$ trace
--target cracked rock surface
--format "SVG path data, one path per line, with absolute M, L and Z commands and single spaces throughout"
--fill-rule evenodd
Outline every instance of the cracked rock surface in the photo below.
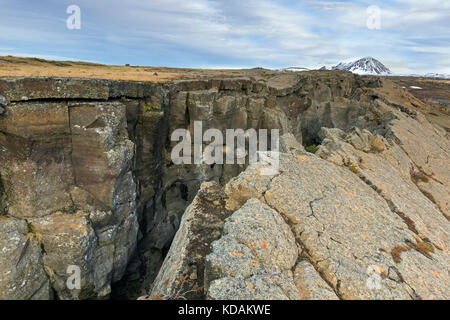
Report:
M 160 84 L 135 82 L 66 78 L 0 78 L 0 299 L 75 299 L 136 298 L 145 293 L 145 298 L 232 299 L 449 299 L 450 173 L 448 166 L 450 145 L 448 132 L 426 118 L 427 104 L 383 78 L 361 77 L 344 71 L 262 72 L 257 78 L 203 79 Z M 260 164 L 175 165 L 170 158 L 176 142 L 169 139 L 174 130 L 182 128 L 193 134 L 195 121 L 202 121 L 204 130 L 216 128 L 223 132 L 230 128 L 280 130 L 280 171 L 272 176 L 262 175 L 264 167 Z M 80 266 L 82 289 L 67 289 L 67 268 L 72 265 Z
M 271 297 L 275 299 L 296 299 L 299 295 L 298 291 L 294 284 L 293 279 L 292 269 L 297 259 L 298 249 L 292 232 L 278 213 L 257 199 L 251 198 L 243 206 L 227 219 L 224 226 L 224 236 L 219 240 L 213 243 L 212 253 L 206 257 L 206 285 L 209 284 L 208 299 L 267 299 Z
M 373 165 L 385 173 L 384 188 L 395 182 L 395 186 L 388 194 L 402 199 L 405 195 L 403 189 L 409 189 L 415 199 L 407 204 L 430 219 L 430 228 L 425 224 L 410 222 L 420 218 L 406 210 L 400 215 L 394 203 L 375 187 L 376 183 L 364 178 L 364 169 L 357 173 L 344 164 L 338 165 L 314 155 L 299 151 L 280 154 L 280 174 L 272 177 L 260 176 L 260 165 L 253 165 L 228 183 L 224 189 L 227 196 L 227 204 L 234 212 L 225 222 L 222 237 L 211 245 L 211 253 L 206 256 L 205 283 L 205 296 L 209 299 L 445 299 L 449 297 L 448 274 L 448 222 L 431 201 L 400 176 L 393 174 L 397 171 L 380 161 Z M 340 141 L 339 155 L 343 155 L 344 148 L 351 148 L 351 155 L 358 157 L 359 153 L 349 142 Z M 366 157 L 381 157 L 378 153 L 366 153 Z M 334 130 L 342 138 L 345 133 Z M 370 161 L 362 161 L 368 168 Z M 399 248 L 407 249 L 398 253 Z
M 294 270 L 295 283 L 288 275 L 289 282 L 296 284 L 299 294 L 296 298 L 311 299 L 409 299 L 444 299 L 449 296 L 447 252 L 436 246 L 432 253 L 425 253 L 416 245 L 423 242 L 418 234 L 414 233 L 400 216 L 392 210 L 385 199 L 349 169 L 323 160 L 314 155 L 281 155 L 280 174 L 257 193 L 249 194 L 250 199 L 228 219 L 225 225 L 224 236 L 212 245 L 212 253 L 207 259 L 209 269 L 205 273 L 220 274 L 222 280 L 211 283 L 208 292 L 208 298 L 236 298 L 235 293 L 227 286 L 237 287 L 240 279 L 246 279 L 259 273 L 258 268 L 251 264 L 252 259 L 259 263 L 264 262 L 274 269 L 281 268 L 276 250 L 280 249 L 285 253 L 290 252 L 274 234 L 283 234 L 279 229 L 289 227 L 300 249 L 300 261 Z M 260 177 L 244 172 L 229 183 L 233 185 L 256 190 L 260 182 Z M 284 218 L 275 223 L 269 223 L 272 219 L 265 217 L 265 226 L 262 232 L 250 222 L 262 215 L 263 207 Z M 397 246 L 411 246 L 401 256 L 401 261 L 396 262 L 391 253 Z M 233 228 L 252 229 L 252 234 L 248 235 L 243 231 L 231 233 L 227 232 L 230 221 L 234 222 Z M 297 255 L 292 251 L 290 260 L 283 265 L 290 272 Z M 434 235 L 440 239 L 448 234 L 444 226 L 435 230 Z M 266 238 L 272 231 L 273 242 L 267 242 L 265 251 L 261 246 L 261 237 Z M 237 257 L 235 266 L 230 252 L 246 252 L 244 257 Z M 242 239 L 256 246 L 246 251 L 242 249 Z M 269 260 L 259 254 L 273 250 Z M 239 219 L 243 211 L 249 213 L 246 221 Z M 244 297 L 259 298 L 246 291 Z M 370 284 L 373 279 L 379 282 L 375 286 Z
M 279 175 L 261 176 L 261 165 L 253 164 L 224 186 L 226 208 L 234 213 L 226 220 L 221 238 L 213 242 L 206 257 L 204 297 L 210 299 L 444 299 L 450 298 L 448 252 L 450 229 L 448 218 L 449 186 L 448 153 L 450 149 L 447 131 L 425 120 L 420 110 L 427 108 L 423 103 L 388 84 L 366 83 L 367 89 L 357 89 L 342 85 L 337 88 L 322 78 L 324 82 L 312 87 L 304 85 L 298 94 L 308 96 L 301 102 L 308 106 L 299 119 L 301 126 L 276 124 L 282 131 Z M 275 108 L 286 102 L 295 108 L 297 101 L 289 99 L 289 89 L 282 87 L 285 101 L 267 101 L 267 106 Z M 319 144 L 316 154 L 307 153 L 300 144 L 302 140 L 307 145 L 314 142 Z M 361 106 L 351 105 L 356 100 Z

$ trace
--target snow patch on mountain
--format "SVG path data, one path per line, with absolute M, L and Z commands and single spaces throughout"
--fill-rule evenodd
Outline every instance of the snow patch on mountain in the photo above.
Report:
M 287 68 L 280 69 L 278 70 L 285 71 L 299 72 L 304 71 L 309 71 L 310 69 L 302 67 L 289 67 Z
M 332 67 L 332 69 L 336 69 L 350 71 L 357 74 L 364 75 L 388 75 L 392 74 L 390 70 L 384 65 L 379 61 L 371 57 L 366 57 L 356 61 L 347 63 L 340 63 L 336 66 Z
M 433 78 L 446 79 L 450 79 L 450 74 L 446 74 L 432 73 L 428 73 L 424 75 L 424 77 L 429 78 Z

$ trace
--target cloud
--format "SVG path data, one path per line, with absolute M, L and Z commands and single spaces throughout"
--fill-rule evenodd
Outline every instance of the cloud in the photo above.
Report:
M 448 55 L 450 31 L 447 25 L 450 17 L 449 2 L 402 0 L 379 1 L 382 23 L 382 30 L 369 30 L 366 25 L 368 15 L 366 10 L 374 1 L 301 1 L 297 2 L 268 0 L 189 0 L 153 0 L 149 1 L 133 0 L 77 0 L 42 0 L 39 5 L 31 2 L 19 6 L 20 1 L 0 1 L 3 6 L 1 13 L 0 41 L 6 46 L 15 48 L 17 52 L 33 52 L 46 55 L 69 56 L 112 63 L 132 63 L 198 67 L 226 66 L 231 67 L 284 67 L 293 65 L 307 67 L 317 67 L 335 64 L 340 61 L 363 56 L 374 56 L 380 60 L 392 62 L 393 67 L 402 66 L 402 70 L 419 66 L 427 71 L 450 72 L 450 64 L 438 64 L 432 60 L 448 61 L 443 56 Z M 82 30 L 70 31 L 65 28 L 66 7 L 74 2 L 82 8 Z
M 65 61 L 79 61 L 79 60 L 75 58 L 59 56 L 49 55 L 44 55 L 32 53 L 29 53 L 17 52 L 12 49 L 8 48 L 0 48 L 0 55 L 4 56 L 11 55 L 11 53 L 14 53 L 14 55 L 22 57 L 30 57 L 44 59 L 48 60 Z M 86 62 L 94 62 L 95 64 L 95 61 L 83 61 Z

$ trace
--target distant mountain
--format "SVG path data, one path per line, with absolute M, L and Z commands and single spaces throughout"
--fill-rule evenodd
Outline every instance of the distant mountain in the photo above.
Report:
M 450 79 L 450 74 L 444 74 L 432 73 L 428 73 L 424 75 L 424 77 L 429 78 L 433 78 L 446 79 Z
M 431 73 L 421 74 L 413 74 L 401 73 L 399 74 L 393 74 L 394 76 L 409 77 L 425 78 L 442 79 L 450 79 L 450 74 Z
M 336 66 L 331 68 L 334 69 L 344 70 L 363 75 L 390 75 L 391 71 L 384 65 L 379 61 L 371 57 L 366 57 L 356 61 L 348 63 L 340 63 Z
M 295 72 L 302 71 L 306 71 L 310 70 L 310 69 L 302 67 L 290 67 L 281 69 L 283 71 L 291 71 Z
M 330 68 L 323 66 L 319 69 L 314 70 L 343 70 L 350 71 L 357 74 L 362 75 L 370 75 L 393 76 L 414 77 L 418 77 L 440 79 L 450 79 L 450 74 L 435 73 L 419 74 L 414 74 L 392 73 L 391 70 L 378 60 L 372 57 L 367 57 L 359 59 L 353 62 L 344 63 L 342 62 L 337 65 Z M 291 71 L 298 72 L 311 70 L 303 67 L 287 67 L 289 68 L 278 69 L 281 71 Z

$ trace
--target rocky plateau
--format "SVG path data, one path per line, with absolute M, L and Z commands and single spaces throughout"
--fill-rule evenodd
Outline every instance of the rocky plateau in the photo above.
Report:
M 377 77 L 364 77 L 340 70 L 306 72 L 272 72 L 263 76 L 178 80 L 165 83 L 50 77 L 0 78 L 0 299 L 143 299 L 275 299 L 298 300 L 321 299 L 449 299 L 450 189 L 449 151 L 450 143 L 448 130 L 426 117 L 430 106 L 390 80 Z M 264 164 L 224 165 L 174 165 L 170 155 L 175 143 L 170 138 L 173 131 L 182 127 L 192 132 L 194 121 L 202 121 L 205 129 L 280 129 L 280 170 L 276 176 L 261 175 Z M 79 266 L 81 273 L 81 289 L 68 289 L 69 266 Z

